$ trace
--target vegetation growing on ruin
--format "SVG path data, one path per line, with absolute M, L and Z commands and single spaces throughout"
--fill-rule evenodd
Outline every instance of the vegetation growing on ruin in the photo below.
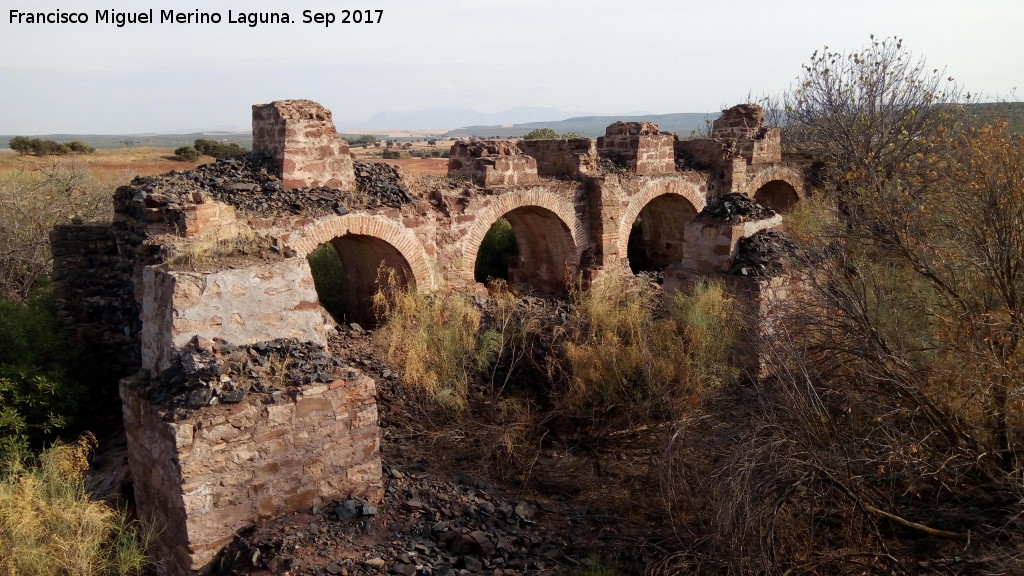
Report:
M 513 229 L 508 220 L 504 218 L 500 218 L 489 228 L 482 241 L 478 251 L 474 269 L 474 277 L 477 282 L 486 282 L 491 279 L 508 280 L 508 268 L 510 261 L 518 255 L 518 247 Z
M 345 316 L 344 270 L 336 250 L 332 244 L 324 243 L 312 251 L 307 257 L 320 303 L 337 322 L 341 322 Z
M 88 456 L 96 441 L 88 436 L 71 445 L 56 445 L 41 453 L 36 464 L 26 467 L 17 460 L 0 460 L 0 574 L 26 576 L 129 576 L 141 574 L 150 566 L 146 551 L 149 543 L 156 535 L 151 527 L 129 519 L 126 512 L 117 510 L 105 502 L 92 500 L 84 488 L 84 472 L 88 466 Z

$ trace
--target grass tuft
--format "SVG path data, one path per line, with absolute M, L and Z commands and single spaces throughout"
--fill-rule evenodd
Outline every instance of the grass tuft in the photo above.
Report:
M 150 564 L 145 552 L 153 536 L 152 529 L 128 519 L 124 512 L 116 510 L 106 503 L 91 500 L 84 489 L 83 475 L 88 466 L 88 454 L 95 445 L 95 439 L 89 435 L 70 445 L 57 445 L 41 453 L 36 467 L 25 467 L 16 461 L 7 463 L 0 479 L 0 574 L 7 576 L 96 576 L 141 574 Z

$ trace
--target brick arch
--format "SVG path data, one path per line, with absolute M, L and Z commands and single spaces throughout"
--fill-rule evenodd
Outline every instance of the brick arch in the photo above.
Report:
M 781 212 L 785 212 L 805 197 L 805 192 L 802 173 L 798 170 L 785 166 L 769 166 L 750 175 L 744 188 L 744 193 L 750 197 L 767 206 Z
M 298 256 L 305 257 L 319 245 L 349 235 L 376 239 L 392 247 L 406 262 L 418 290 L 429 292 L 434 290 L 437 286 L 430 262 L 422 245 L 413 233 L 396 222 L 385 217 L 377 215 L 355 214 L 348 214 L 341 216 L 332 216 L 320 218 L 299 230 L 291 232 L 288 239 L 289 246 L 296 250 Z
M 502 217 L 507 218 L 512 225 L 519 248 L 519 258 L 514 271 L 510 269 L 510 283 L 524 286 L 533 282 L 533 287 L 545 292 L 556 292 L 564 289 L 567 281 L 566 272 L 574 273 L 578 268 L 581 257 L 588 244 L 584 226 L 577 216 L 573 203 L 541 187 L 504 193 L 497 197 L 488 197 L 492 202 L 478 211 L 473 225 L 467 232 L 463 242 L 460 276 L 470 282 L 474 282 L 474 268 L 481 243 L 491 226 Z M 474 212 L 472 205 L 468 212 Z
M 654 179 L 644 184 L 639 193 L 629 199 L 629 203 L 623 211 L 619 221 L 618 230 L 617 247 L 619 256 L 624 258 L 627 254 L 630 233 L 634 223 L 644 209 L 656 199 L 663 196 L 670 195 L 682 202 L 688 203 L 694 215 L 702 210 L 706 204 L 706 194 L 695 183 L 680 180 Z M 686 222 L 677 222 L 678 231 L 681 235 Z M 667 198 L 660 202 L 666 202 Z

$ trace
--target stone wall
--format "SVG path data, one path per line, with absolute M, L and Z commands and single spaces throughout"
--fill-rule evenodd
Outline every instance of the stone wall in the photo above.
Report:
M 134 296 L 132 277 L 133 263 L 121 256 L 114 229 L 109 223 L 64 225 L 55 227 L 50 234 L 51 246 L 54 260 L 53 271 L 55 309 L 58 323 L 84 351 L 84 361 L 89 363 L 92 376 L 98 378 L 111 378 L 110 382 L 135 371 L 139 364 L 139 349 L 133 336 L 139 329 L 139 307 Z
M 771 130 L 750 130 L 751 112 L 728 118 L 717 128 L 728 137 L 681 146 L 651 123 L 615 123 L 597 143 L 589 139 L 534 141 L 518 146 L 508 141 L 460 142 L 453 145 L 448 173 L 465 181 L 444 184 L 394 203 L 352 203 L 351 159 L 335 133 L 328 111 L 309 101 L 285 101 L 254 107 L 254 146 L 273 157 L 290 190 L 253 158 L 136 180 L 116 192 L 113 224 L 60 227 L 53 233 L 59 316 L 63 325 L 115 361 L 118 378 L 144 367 L 139 377 L 121 385 L 139 506 L 167 526 L 167 553 L 181 570 L 205 564 L 240 526 L 336 496 L 379 490 L 380 474 L 371 386 L 356 376 L 292 389 L 292 395 L 270 399 L 257 388 L 238 404 L 202 405 L 193 412 L 174 412 L 164 398 L 135 393 L 149 377 L 181 363 L 183 346 L 194 339 L 217 340 L 227 346 L 289 338 L 323 345 L 325 323 L 305 256 L 324 242 L 333 243 L 344 261 L 350 306 L 356 308 L 376 291 L 376 268 L 382 261 L 402 271 L 406 281 L 420 291 L 474 288 L 473 266 L 487 230 L 501 217 L 511 222 L 520 253 L 509 265 L 510 286 L 516 290 L 561 293 L 578 273 L 588 281 L 623 270 L 631 227 L 641 213 L 647 252 L 661 267 L 680 257 L 687 275 L 726 269 L 741 237 L 778 224 L 780 217 L 732 224 L 691 217 L 727 190 L 783 200 L 782 182 L 793 182 L 797 172 L 776 164 L 755 164 L 770 157 Z M 244 225 L 269 237 L 247 255 L 212 260 L 201 270 L 171 270 L 168 256 L 234 235 Z M 688 165 L 676 170 L 677 151 L 688 154 Z M 341 190 L 294 188 L 321 184 L 349 188 Z M 338 441 L 319 442 L 322 430 Z M 236 396 L 199 396 L 210 401 Z
M 285 100 L 252 106 L 253 151 L 265 153 L 276 165 L 284 187 L 292 188 L 326 186 L 344 189 L 354 189 L 356 184 L 352 160 L 347 143 L 338 136 L 332 120 L 332 113 L 318 103 L 307 100 Z
M 735 141 L 737 154 L 746 160 L 749 165 L 781 162 L 781 133 L 778 127 L 764 127 L 764 110 L 756 104 L 742 104 L 723 111 L 721 116 L 713 122 L 711 135 L 713 139 L 731 140 Z
M 475 141 L 460 141 L 453 144 L 450 150 L 448 169 L 448 176 L 454 178 L 464 178 L 481 187 L 511 185 L 532 184 L 539 181 L 538 174 L 537 161 L 532 157 L 524 155 L 514 142 L 503 140 Z
M 374 380 L 353 369 L 347 369 L 333 382 L 306 385 L 292 396 L 278 395 L 276 402 L 254 393 L 238 404 L 219 404 L 174 417 L 167 408 L 148 402 L 139 391 L 146 379 L 132 378 L 122 380 L 121 391 L 128 444 L 128 458 L 135 483 L 138 514 L 163 529 L 155 544 L 166 574 L 186 576 L 193 570 L 207 573 L 216 554 L 244 527 L 307 507 L 355 496 L 378 502 L 383 494 Z
M 701 218 L 686 223 L 683 235 L 684 239 L 683 257 L 680 265 L 687 270 L 704 272 L 726 271 L 730 268 L 740 240 L 759 231 L 778 227 L 782 222 L 782 217 L 777 214 L 769 218 L 733 223 Z
M 206 338 L 219 338 L 235 344 L 242 344 L 284 337 L 325 344 L 326 332 L 323 311 L 319 305 L 308 262 L 303 258 L 292 258 L 282 261 L 261 262 L 247 266 L 203 272 L 173 271 L 160 267 L 148 267 L 143 271 L 144 295 L 141 315 L 143 326 L 141 336 L 141 367 L 156 374 L 168 367 L 180 348 L 197 335 Z
M 676 139 L 675 134 L 659 132 L 657 125 L 649 122 L 620 122 L 614 123 L 607 127 L 605 136 L 598 138 L 597 145 L 599 155 L 639 174 L 652 174 L 675 172 L 675 160 L 674 143 Z
M 595 140 L 590 138 L 571 138 L 555 140 L 522 140 L 518 142 L 518 147 L 527 155 L 536 159 L 538 176 L 553 178 L 578 179 L 584 175 L 596 172 L 598 168 L 598 157 Z

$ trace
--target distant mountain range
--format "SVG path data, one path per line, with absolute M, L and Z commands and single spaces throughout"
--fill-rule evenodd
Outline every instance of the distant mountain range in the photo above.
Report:
M 705 123 L 718 117 L 718 112 L 659 114 L 630 113 L 617 115 L 589 115 L 581 114 L 566 118 L 570 113 L 551 108 L 518 107 L 506 111 L 491 113 L 480 113 L 469 109 L 439 108 L 414 111 L 382 112 L 365 121 L 335 123 L 342 136 L 358 136 L 365 130 L 385 131 L 389 129 L 422 130 L 437 129 L 439 133 L 447 127 L 464 126 L 444 132 L 443 137 L 520 137 L 537 128 L 549 128 L 560 134 L 574 133 L 587 137 L 603 136 L 606 126 L 616 121 L 644 121 L 656 123 L 662 131 L 674 132 L 684 137 L 705 127 Z M 97 148 L 118 148 L 128 146 L 141 146 L 171 148 L 192 144 L 197 137 L 235 143 L 251 149 L 252 140 L 250 131 L 221 131 L 210 129 L 179 134 L 157 133 L 113 135 L 91 134 L 58 134 L 38 135 L 24 134 L 0 135 L 0 149 L 4 148 L 13 136 L 27 136 L 45 138 L 62 142 L 78 140 Z M 967 105 L 968 112 L 976 117 L 988 119 L 1008 119 L 1010 131 L 1024 134 L 1024 102 L 1006 102 L 1002 103 L 979 103 Z
M 483 125 L 469 126 L 450 131 L 444 136 L 509 137 L 522 136 L 535 129 L 548 128 L 560 134 L 575 133 L 584 137 L 596 137 L 604 135 L 607 126 L 617 121 L 644 122 L 654 122 L 663 131 L 673 132 L 685 136 L 704 127 L 707 121 L 716 118 L 718 114 L 702 113 L 673 113 L 675 114 L 586 116 L 574 117 L 559 121 L 521 123 L 509 126 L 493 125 Z
M 386 130 L 393 129 L 416 130 L 449 130 L 454 127 L 478 125 L 507 125 L 536 122 L 555 121 L 568 117 L 587 114 L 582 112 L 569 112 L 553 108 L 522 106 L 488 114 L 465 108 L 436 108 L 407 111 L 388 111 L 379 113 L 366 120 L 336 120 L 335 124 L 340 132 L 357 132 L 361 130 Z

